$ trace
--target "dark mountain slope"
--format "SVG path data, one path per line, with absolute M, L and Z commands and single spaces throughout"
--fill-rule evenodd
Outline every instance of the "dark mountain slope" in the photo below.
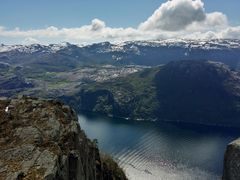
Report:
M 158 112 L 158 117 L 163 117 L 165 116 L 169 119 L 185 119 L 189 121 L 196 119 L 203 122 L 208 122 L 208 120 L 217 120 L 217 121 L 240 118 L 239 113 L 236 106 L 239 102 L 239 94 L 234 90 L 240 87 L 240 82 L 239 75 L 231 71 L 223 64 L 213 64 L 205 62 L 204 63 L 200 62 L 182 61 L 184 62 L 172 62 L 165 66 L 156 74 L 155 79 L 157 90 L 157 98 L 161 106 Z
M 220 63 L 193 61 L 180 61 L 168 63 L 167 65 L 154 68 L 150 68 L 145 70 L 128 76 L 124 78 L 120 78 L 102 83 L 99 83 L 85 86 L 80 92 L 70 96 L 60 97 L 66 102 L 72 105 L 79 111 L 88 111 L 100 113 L 108 115 L 134 119 L 155 119 L 162 120 L 185 121 L 196 123 L 221 124 L 228 125 L 240 125 L 240 77 L 238 72 L 232 71 L 225 65 Z

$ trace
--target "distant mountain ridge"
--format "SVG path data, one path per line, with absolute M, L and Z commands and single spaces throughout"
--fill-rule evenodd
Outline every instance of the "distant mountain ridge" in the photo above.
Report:
M 21 44 L 14 45 L 10 45 L 0 44 L 0 52 L 16 51 L 29 53 L 33 53 L 40 50 L 46 50 L 46 52 L 56 52 L 67 47 L 74 46 L 81 48 L 88 48 L 95 47 L 95 48 L 99 47 L 98 52 L 104 52 L 123 51 L 128 49 L 124 49 L 126 46 L 135 44 L 136 45 L 141 46 L 162 47 L 166 46 L 170 47 L 172 46 L 179 47 L 183 47 L 192 49 L 196 48 L 201 49 L 226 49 L 230 48 L 232 49 L 236 48 L 240 48 L 240 40 L 236 39 L 219 39 L 203 40 L 199 40 L 177 39 L 169 39 L 167 40 L 155 40 L 131 41 L 127 41 L 120 43 L 113 43 L 107 42 L 95 43 L 88 45 L 81 45 L 73 44 L 66 42 L 55 44 L 44 45 L 40 44 L 20 45 Z
M 171 61 L 182 60 L 207 60 L 223 62 L 233 68 L 240 68 L 240 40 L 236 39 L 224 39 L 202 40 L 195 40 L 171 39 L 169 40 L 136 41 L 130 41 L 114 44 L 107 42 L 97 43 L 89 45 L 76 45 L 67 43 L 44 45 L 37 44 L 27 45 L 0 45 L 0 62 L 20 65 L 39 64 L 37 65 L 46 64 L 54 64 L 57 66 L 58 64 L 73 67 L 84 64 L 102 64 L 123 65 L 127 65 L 131 64 L 153 66 L 167 63 Z

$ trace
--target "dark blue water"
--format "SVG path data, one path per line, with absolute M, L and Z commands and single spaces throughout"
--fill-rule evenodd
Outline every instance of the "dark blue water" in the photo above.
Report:
M 193 180 L 197 179 L 202 180 L 208 180 L 220 179 L 222 171 L 224 152 L 227 144 L 233 140 L 240 136 L 240 129 L 225 128 L 197 125 L 173 123 L 167 123 L 163 122 L 159 123 L 153 122 L 133 122 L 90 115 L 87 116 L 79 115 L 80 126 L 91 139 L 97 138 L 101 151 L 111 154 L 116 159 L 126 172 L 130 180 L 134 179 L 139 180 L 166 180 L 170 179 L 185 180 Z

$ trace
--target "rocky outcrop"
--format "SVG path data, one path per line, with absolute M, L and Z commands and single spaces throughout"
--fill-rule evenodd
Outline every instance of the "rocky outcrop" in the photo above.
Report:
M 42 179 L 51 180 L 55 179 L 68 180 L 100 180 L 107 176 L 110 179 L 126 179 L 125 175 L 118 166 L 113 168 L 105 165 L 104 160 L 100 159 L 100 154 L 98 149 L 96 143 L 89 140 L 79 126 L 75 112 L 70 108 L 57 101 L 49 100 L 43 100 L 25 97 L 8 100 L 0 100 L 0 179 L 12 180 L 13 179 Z M 116 173 L 109 174 L 109 172 L 118 172 Z
M 240 138 L 230 143 L 227 147 L 227 149 L 225 153 L 224 162 L 224 169 L 223 180 L 239 180 L 240 178 Z

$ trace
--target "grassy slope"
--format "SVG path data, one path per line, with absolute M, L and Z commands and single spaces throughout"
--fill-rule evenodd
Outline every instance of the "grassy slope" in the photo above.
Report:
M 101 83 L 94 83 L 83 87 L 80 92 L 70 97 L 65 97 L 64 100 L 78 110 L 85 111 L 89 111 L 119 117 L 128 117 L 134 119 L 163 119 L 177 121 L 186 121 L 195 123 L 224 124 L 232 122 L 234 124 L 240 124 L 237 120 L 240 116 L 240 110 L 238 106 L 240 98 L 233 90 L 240 86 L 239 80 L 232 76 L 235 72 L 210 64 L 206 62 L 182 61 L 184 62 L 174 62 L 164 66 L 147 69 L 137 73 L 132 74 L 127 77 L 119 78 Z
M 155 112 L 158 107 L 158 103 L 156 100 L 156 88 L 154 80 L 155 74 L 159 71 L 160 67 L 155 68 L 147 69 L 143 71 L 132 74 L 126 77 L 119 78 L 109 81 L 102 83 L 97 83 L 89 85 L 84 87 L 84 91 L 95 93 L 101 90 L 107 90 L 113 95 L 116 106 L 111 107 L 109 108 L 114 108 L 113 113 L 117 116 L 122 116 L 126 117 L 142 119 L 143 118 L 147 118 L 151 119 L 155 118 Z M 101 107 L 93 109 L 93 111 L 99 112 L 99 111 L 104 113 L 103 106 L 99 104 L 104 103 L 106 104 L 106 96 L 105 100 L 103 96 L 101 98 L 99 97 L 97 101 L 98 105 Z

